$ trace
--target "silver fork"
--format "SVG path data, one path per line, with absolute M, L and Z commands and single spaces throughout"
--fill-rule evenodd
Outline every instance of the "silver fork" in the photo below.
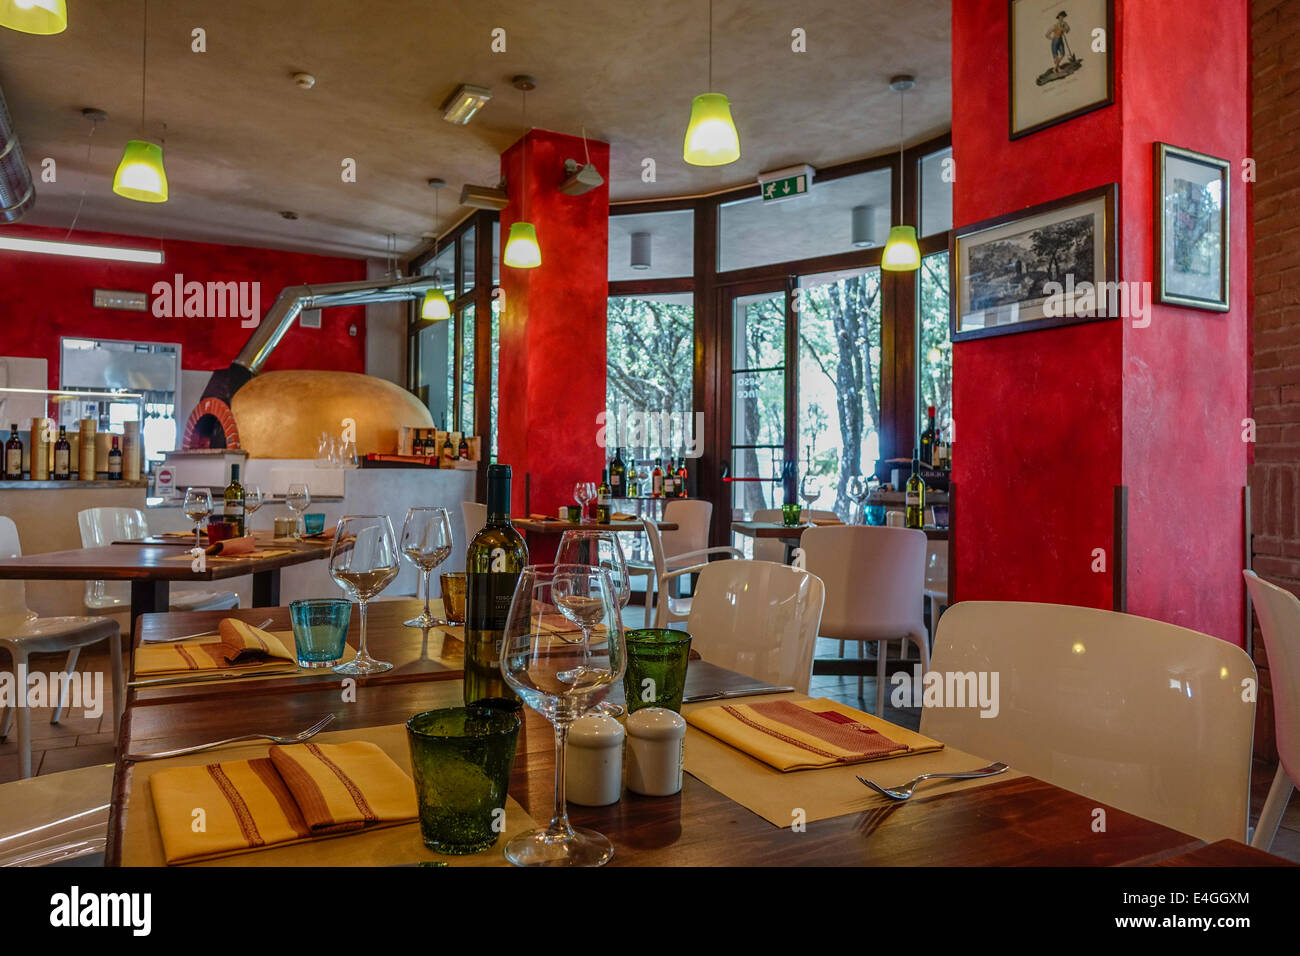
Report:
M 1005 763 L 996 762 L 986 767 L 971 771 L 951 773 L 930 773 L 919 775 L 908 783 L 896 788 L 886 788 L 860 776 L 856 777 L 860 782 L 884 796 L 894 800 L 905 801 L 910 798 L 916 786 L 923 781 L 930 779 L 960 779 L 975 778 L 1000 774 L 1009 768 Z
M 205 631 L 168 639 L 164 641 L 155 642 L 158 643 L 177 643 L 204 637 L 218 636 L 220 631 Z M 259 629 L 264 628 L 271 623 L 273 619 L 268 619 L 258 624 L 252 626 Z M 145 643 L 155 643 L 151 641 Z
M 275 744 L 286 745 L 302 742 L 314 736 L 335 720 L 335 714 L 329 714 L 307 729 L 293 736 L 280 736 L 264 734 L 251 734 L 203 744 L 148 754 L 131 754 L 124 756 L 126 760 L 138 761 L 167 758 L 192 754 L 234 743 L 261 740 L 267 740 Z

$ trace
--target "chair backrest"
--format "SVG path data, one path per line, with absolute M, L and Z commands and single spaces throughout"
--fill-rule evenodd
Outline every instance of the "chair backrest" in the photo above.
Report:
M 38 616 L 25 605 L 25 583 L 21 580 L 0 580 L 0 628 L 33 620 Z M 22 556 L 21 544 L 16 524 L 6 516 L 0 516 L 0 558 L 16 558 Z
M 1259 622 L 1267 656 L 1272 695 L 1277 747 L 1281 763 L 1292 780 L 1300 779 L 1300 599 L 1290 592 L 1259 577 L 1253 571 L 1245 571 L 1244 575 Z
M 699 499 L 669 500 L 664 506 L 663 521 L 679 524 L 676 531 L 664 531 L 661 535 L 664 554 L 667 564 L 672 566 L 674 556 L 707 548 L 713 506 L 711 502 Z M 694 563 L 694 558 L 677 564 Z
M 737 559 L 713 562 L 701 570 L 686 628 L 692 636 L 692 647 L 707 661 L 774 684 L 794 686 L 799 692 L 807 692 L 824 600 L 824 588 L 820 579 L 813 574 L 781 564 Z
M 78 526 L 83 547 L 96 547 L 108 545 L 114 541 L 137 540 L 148 536 L 148 527 L 144 512 L 139 509 L 123 507 L 96 507 L 82 510 L 78 514 Z M 119 603 L 129 603 L 129 582 L 86 581 L 85 586 L 85 603 L 91 607 L 101 606 L 108 601 Z
M 651 560 L 657 579 L 666 573 L 666 561 L 661 534 L 654 519 L 642 515 L 640 520 L 649 545 Z
M 464 501 L 461 505 L 466 537 L 465 545 L 466 547 L 477 533 L 486 524 L 487 516 L 486 504 L 468 501 Z
M 768 561 L 778 563 L 785 563 L 786 546 L 783 541 L 773 538 L 753 538 L 752 553 L 754 560 Z M 781 509 L 758 509 L 753 512 L 752 520 L 756 522 L 770 522 L 779 523 L 783 520 Z
M 920 530 L 870 526 L 812 527 L 803 532 L 801 543 L 805 569 L 823 580 L 826 592 L 826 602 L 822 617 L 821 636 L 836 639 L 896 639 L 910 634 L 919 637 L 926 633 L 923 621 L 923 595 L 927 538 Z
M 948 540 L 932 540 L 927 542 L 927 548 L 925 578 L 925 587 L 931 590 L 947 592 L 948 588 Z
M 1226 838 L 1246 840 L 1255 703 L 1249 688 L 1257 678 L 1253 663 L 1241 648 L 1217 638 L 1160 621 L 1099 609 L 1035 603 L 967 602 L 954 605 L 939 619 L 931 670 L 955 691 L 983 678 L 997 710 L 955 705 L 954 693 L 940 706 L 924 706 L 920 726 L 921 733 L 986 759 L 1003 761 L 1016 769 L 1063 788 L 1211 842 Z

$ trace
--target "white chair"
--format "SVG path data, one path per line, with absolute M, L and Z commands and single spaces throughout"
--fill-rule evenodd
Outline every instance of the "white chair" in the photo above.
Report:
M 923 593 L 928 611 L 929 631 L 930 644 L 932 648 L 939 615 L 948 606 L 949 600 L 948 569 L 948 542 L 944 540 L 930 540 L 927 545 L 925 580 Z M 908 658 L 908 647 L 905 642 L 901 656 L 904 660 Z
M 103 764 L 0 784 L 0 867 L 64 864 L 76 859 L 79 866 L 102 865 L 106 842 L 114 764 Z
M 98 507 L 83 510 L 78 513 L 78 524 L 83 547 L 96 547 L 108 545 L 115 541 L 137 540 L 149 536 L 145 514 L 139 509 L 119 507 Z M 130 609 L 130 584 L 124 581 L 87 581 L 85 588 L 85 607 L 91 614 L 109 614 Z M 232 591 L 188 590 L 174 591 L 170 594 L 169 605 L 171 611 L 195 611 L 232 609 L 240 607 L 238 595 Z
M 0 646 L 9 652 L 15 674 L 29 671 L 29 657 L 34 654 L 66 653 L 65 672 L 70 673 L 75 669 L 81 648 L 107 640 L 110 646 L 110 668 L 113 688 L 114 726 L 116 732 L 124 701 L 121 634 L 116 622 L 110 619 L 80 616 L 39 617 L 25 605 L 25 583 L 20 580 L 0 581 Z M 7 736 L 14 711 L 17 711 L 19 777 L 31 777 L 31 744 L 30 711 L 23 700 L 18 707 L 4 708 L 0 721 L 0 740 Z M 0 516 L 0 557 L 11 558 L 21 557 L 22 552 L 16 525 L 9 517 Z M 66 700 L 62 696 L 67 687 L 62 682 L 51 723 L 59 723 Z
M 1217 638 L 1160 621 L 1099 609 L 1035 603 L 960 602 L 944 613 L 937 632 L 932 672 L 968 697 L 972 682 L 986 674 L 988 696 L 996 701 L 996 713 L 982 718 L 980 708 L 968 706 L 925 706 L 920 723 L 921 733 L 987 760 L 997 760 L 1055 785 L 1210 842 L 1246 838 L 1255 703 L 1247 691 L 1256 677 L 1254 665 L 1242 649 Z M 1091 820 L 1082 820 L 1079 839 L 1088 839 Z
M 685 560 L 704 560 L 699 563 L 676 566 L 670 571 L 661 535 L 654 520 L 643 516 L 641 522 L 650 545 L 654 575 L 647 592 L 647 627 L 649 616 L 649 604 L 654 587 L 658 592 L 654 622 L 654 628 L 666 628 L 672 623 L 686 620 L 690 614 L 692 603 L 692 596 L 679 597 L 674 595 L 679 579 L 700 572 L 709 564 L 709 556 L 715 554 L 727 554 L 735 559 L 744 557 L 738 549 L 728 546 L 712 547 L 674 555 L 672 559 L 676 565 Z
M 696 595 L 686 623 L 694 648 L 705 661 L 775 685 L 789 685 L 807 694 L 815 646 L 826 592 L 819 577 L 806 571 L 777 563 L 741 559 L 711 562 L 701 570 Z
M 753 543 L 753 559 L 786 563 L 787 546 L 782 540 L 774 538 L 754 538 Z M 834 511 L 801 509 L 800 522 L 832 522 L 840 520 Z M 753 514 L 752 520 L 756 522 L 781 523 L 783 519 L 782 510 L 778 509 L 758 509 Z M 844 650 L 841 646 L 841 657 Z
M 487 520 L 487 511 L 486 504 L 468 501 L 463 501 L 461 505 L 466 538 L 465 545 L 483 528 Z
M 806 570 L 822 579 L 826 592 L 826 606 L 823 613 L 821 637 L 858 642 L 860 660 L 866 642 L 873 641 L 877 644 L 877 672 L 876 715 L 883 716 L 886 686 L 887 642 L 898 639 L 918 645 L 923 672 L 930 665 L 923 614 L 926 537 L 920 530 L 865 526 L 813 527 L 804 531 L 801 542 Z M 860 673 L 858 685 L 859 698 L 863 693 L 863 678 Z
M 1274 718 L 1279 764 L 1250 844 L 1266 851 L 1270 848 L 1296 782 L 1300 777 L 1300 600 L 1290 592 L 1258 577 L 1254 572 L 1247 570 L 1244 575 L 1258 619 L 1267 655 L 1273 699 Z

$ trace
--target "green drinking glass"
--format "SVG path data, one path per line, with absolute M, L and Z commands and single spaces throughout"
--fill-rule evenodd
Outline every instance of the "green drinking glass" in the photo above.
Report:
M 799 525 L 801 516 L 801 505 L 797 504 L 786 504 L 782 506 L 782 512 L 783 524 L 788 527 L 794 527 Z
M 414 715 L 406 724 L 422 836 L 426 846 L 438 853 L 462 855 L 480 852 L 493 846 L 504 829 L 507 790 L 513 766 L 521 718 L 516 712 L 476 705 L 442 709 Z
M 625 634 L 627 649 L 627 666 L 623 677 L 626 705 L 629 713 L 645 707 L 662 707 L 679 713 L 681 709 L 692 636 L 684 631 L 664 628 L 628 630 Z

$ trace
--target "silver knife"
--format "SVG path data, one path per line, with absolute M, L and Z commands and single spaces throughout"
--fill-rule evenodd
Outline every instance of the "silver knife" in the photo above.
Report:
M 757 687 L 695 695 L 683 698 L 682 704 L 690 703 L 729 699 L 751 696 L 768 695 L 795 692 L 795 688 L 791 686 L 770 686 L 765 685 Z
M 298 667 L 270 670 L 260 670 L 252 673 L 242 674 L 231 674 L 227 673 L 217 674 L 188 673 L 128 682 L 127 687 L 145 687 L 179 683 L 233 679 L 244 679 L 267 676 L 281 676 L 299 673 Z

